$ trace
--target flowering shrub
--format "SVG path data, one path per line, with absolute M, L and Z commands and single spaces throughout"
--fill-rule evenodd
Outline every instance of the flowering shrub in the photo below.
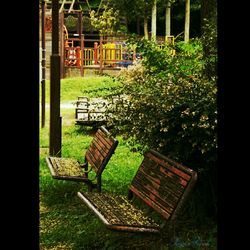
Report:
M 123 86 L 120 92 L 127 97 L 128 102 L 124 108 L 120 108 L 116 110 L 109 124 L 113 125 L 113 133 L 121 133 L 128 141 L 132 147 L 143 152 L 149 148 L 153 148 L 177 161 L 198 171 L 200 180 L 205 187 L 204 192 L 201 196 L 209 200 L 208 196 L 208 191 L 211 187 L 211 175 L 214 182 L 214 173 L 217 156 L 217 93 L 216 76 L 212 77 L 204 74 L 204 67 L 205 63 L 201 42 L 196 39 L 187 44 L 176 44 L 175 48 L 177 52 L 175 56 L 171 56 L 170 48 L 166 46 L 162 51 L 157 45 L 150 41 L 142 40 L 136 43 L 137 49 L 143 56 L 143 60 L 138 64 L 123 70 L 120 73 L 119 79 Z M 210 193 L 214 193 L 213 189 Z
M 179 49 L 178 56 L 172 57 L 167 54 L 165 50 L 159 50 L 153 43 L 146 41 L 142 41 L 142 43 L 137 45 L 137 49 L 143 49 L 143 63 L 128 67 L 120 72 L 120 80 L 123 84 L 122 93 L 127 95 L 130 104 L 128 108 L 124 109 L 119 109 L 115 114 L 116 119 L 110 121 L 115 127 L 116 132 L 121 132 L 129 140 L 132 145 L 137 145 L 137 148 L 144 151 L 148 148 L 153 148 L 172 157 L 181 162 L 188 163 L 198 156 L 204 159 L 206 163 L 215 160 L 216 156 L 214 153 L 217 147 L 217 139 L 216 135 L 217 121 L 217 113 L 216 96 L 217 90 L 215 81 L 209 81 L 200 74 L 202 70 L 203 64 L 201 60 L 202 56 L 200 47 L 192 52 Z

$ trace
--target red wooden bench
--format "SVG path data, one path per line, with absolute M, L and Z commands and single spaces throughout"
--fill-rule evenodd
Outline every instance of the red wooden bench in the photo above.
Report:
M 80 164 L 77 160 L 72 158 L 54 157 L 46 157 L 47 166 L 48 166 L 51 174 L 54 179 L 65 180 L 77 181 L 86 183 L 88 186 L 88 190 L 92 191 L 93 188 L 97 188 L 98 191 L 101 192 L 101 181 L 102 173 L 108 163 L 118 144 L 118 142 L 110 133 L 105 127 L 101 126 L 97 131 L 94 136 L 92 141 L 85 154 L 84 160 L 84 164 Z M 90 179 L 88 174 L 92 169 L 95 173 L 95 178 Z
M 128 196 L 104 193 L 77 192 L 78 196 L 98 217 L 109 229 L 114 230 L 132 232 L 143 232 L 158 233 L 171 224 L 175 219 L 183 204 L 195 183 L 197 178 L 196 172 L 187 167 L 181 165 L 153 150 L 149 150 L 144 156 L 144 158 L 137 172 L 130 185 L 129 189 Z M 160 224 L 151 213 L 146 213 L 144 209 L 141 205 L 144 205 L 146 209 L 151 208 L 160 218 Z M 138 200 L 140 205 L 138 206 Z

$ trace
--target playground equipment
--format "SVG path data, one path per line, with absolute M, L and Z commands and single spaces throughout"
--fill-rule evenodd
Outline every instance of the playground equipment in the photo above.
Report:
M 63 24 L 64 36 L 64 40 L 62 43 L 64 47 L 63 51 L 64 57 L 64 67 L 86 68 L 97 67 L 97 66 L 104 69 L 107 68 L 115 68 L 126 67 L 132 64 L 136 59 L 136 54 L 135 49 L 128 49 L 125 42 L 119 38 L 96 36 L 97 37 L 92 36 L 75 34 L 75 37 L 69 37 L 69 33 L 66 26 Z M 85 47 L 86 43 L 89 47 Z M 92 44 L 91 46 L 88 44 Z
M 72 72 L 74 68 L 78 70 L 83 77 L 85 69 L 93 69 L 101 74 L 104 70 L 108 69 L 108 70 L 112 69 L 116 70 L 133 64 L 136 60 L 141 59 L 141 55 L 137 53 L 135 48 L 129 48 L 125 42 L 127 37 L 113 37 L 90 34 L 84 34 L 83 19 L 83 10 L 74 10 L 74 4 L 77 4 L 79 1 L 60 0 L 59 22 L 60 52 L 61 78 L 64 78 L 68 72 Z M 163 49 L 167 45 L 174 45 L 174 36 L 161 37 L 158 46 Z M 47 32 L 51 31 L 50 22 L 51 24 L 51 18 L 47 17 L 46 33 Z M 172 50 L 172 55 L 175 55 L 175 50 Z

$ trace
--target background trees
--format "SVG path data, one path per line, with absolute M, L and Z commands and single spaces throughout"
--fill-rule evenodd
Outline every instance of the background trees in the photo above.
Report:
M 147 40 L 149 36 L 149 32 L 160 36 L 171 35 L 177 36 L 181 33 L 184 34 L 185 24 L 185 18 L 189 16 L 189 15 L 185 15 L 185 7 L 190 5 L 190 26 L 187 19 L 186 24 L 186 35 L 188 31 L 187 27 L 190 27 L 189 37 L 195 37 L 200 35 L 201 15 L 202 0 L 193 0 L 190 2 L 186 0 L 139 0 L 110 0 L 106 1 L 102 0 L 94 0 L 92 1 L 88 1 L 79 5 L 85 14 L 83 19 L 86 21 L 86 19 L 90 18 L 89 13 L 93 10 L 101 15 L 106 6 L 109 8 L 113 8 L 114 12 L 119 10 L 119 15 L 117 18 L 118 26 L 123 25 L 127 28 L 122 31 L 129 33 L 135 33 L 139 35 L 143 35 Z M 204 2 L 203 6 L 208 5 L 207 1 Z

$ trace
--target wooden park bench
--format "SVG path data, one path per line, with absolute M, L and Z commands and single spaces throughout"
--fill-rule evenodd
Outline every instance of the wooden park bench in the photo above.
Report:
M 106 111 L 107 102 L 104 100 L 98 100 L 94 101 L 87 97 L 83 96 L 79 96 L 76 102 L 76 106 L 75 113 L 76 124 L 90 126 L 100 126 L 105 124 L 106 120 L 105 109 Z
M 96 127 L 104 125 L 106 125 L 108 117 L 110 116 L 113 111 L 113 110 L 117 109 L 119 105 L 123 104 L 126 100 L 123 100 L 122 97 L 118 96 L 112 96 L 109 100 L 104 98 L 97 98 L 91 99 L 85 96 L 78 96 L 76 103 L 75 101 L 76 106 L 75 111 L 75 120 L 77 125 L 82 125 Z M 108 108 L 110 112 L 105 112 L 107 111 Z
M 97 188 L 98 192 L 101 192 L 101 179 L 102 173 L 108 163 L 118 144 L 118 142 L 103 125 L 97 131 L 94 136 L 92 141 L 85 154 L 84 160 L 84 164 L 80 164 L 76 159 L 71 158 L 53 157 L 55 156 L 46 157 L 47 166 L 48 166 L 51 174 L 54 179 L 65 180 L 77 181 L 86 183 L 88 186 L 88 190 L 92 191 L 93 188 Z M 88 174 L 92 169 L 95 173 L 94 174 L 95 177 L 91 179 Z
M 99 218 L 109 229 L 114 230 L 132 232 L 142 232 L 159 233 L 163 231 L 162 229 L 172 225 L 183 204 L 195 183 L 197 178 L 196 172 L 171 160 L 159 153 L 153 150 L 149 150 L 144 156 L 144 158 L 137 172 L 130 185 L 128 196 L 105 193 L 78 192 L 77 195 Z M 152 210 L 150 213 L 146 213 L 144 208 Z M 155 214 L 158 216 L 156 220 Z

